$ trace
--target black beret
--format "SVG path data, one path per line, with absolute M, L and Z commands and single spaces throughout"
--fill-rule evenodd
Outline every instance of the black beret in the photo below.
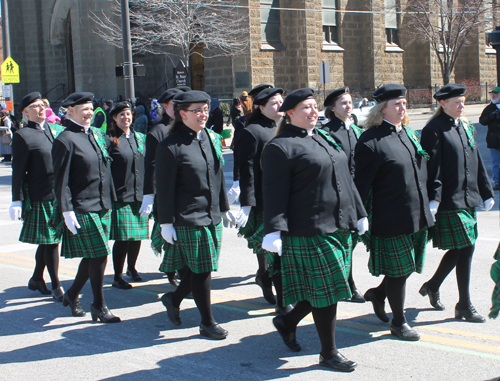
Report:
M 21 101 L 19 105 L 19 111 L 21 114 L 23 110 L 32 103 L 36 101 L 37 100 L 41 100 L 42 98 L 41 94 L 38 92 L 34 92 L 27 94 Z
M 273 85 L 267 84 L 260 84 L 256 86 L 249 92 L 248 91 L 248 95 L 254 98 L 262 91 L 269 88 L 273 88 Z
M 103 106 L 104 104 L 106 105 L 110 108 L 112 108 L 114 104 L 115 103 L 111 100 L 106 100 L 103 102 Z
M 109 113 L 110 117 L 112 117 L 127 109 L 130 110 L 132 109 L 132 105 L 127 101 L 123 101 L 114 105 L 114 106 Z
M 341 87 L 343 88 L 336 89 L 329 94 L 326 98 L 324 102 L 324 105 L 325 107 L 332 106 L 335 100 L 342 95 L 346 93 L 349 93 L 349 88 L 347 87 Z
M 296 105 L 302 101 L 307 99 L 314 98 L 314 90 L 310 88 L 304 88 L 293 91 L 289 94 L 285 99 L 282 105 L 278 111 L 287 111 L 293 109 Z
M 262 90 L 254 99 L 253 104 L 256 105 L 264 105 L 270 97 L 271 97 L 278 93 L 283 95 L 284 90 L 281 88 L 269 88 Z
M 181 89 L 177 88 L 173 88 L 165 91 L 158 99 L 158 103 L 167 103 L 174 97 L 178 94 L 183 93 L 183 92 Z
M 209 95 L 203 91 L 191 90 L 192 91 L 183 92 L 178 94 L 173 98 L 173 102 L 176 104 L 187 104 L 207 102 L 211 99 Z
M 387 84 L 379 88 L 373 93 L 372 98 L 376 100 L 377 104 L 378 103 L 394 99 L 405 98 L 407 90 L 404 86 L 396 84 Z
M 448 84 L 439 89 L 433 96 L 436 100 L 441 101 L 439 100 L 444 100 L 455 97 L 464 96 L 466 91 L 466 86 L 462 84 Z
M 65 107 L 65 108 L 78 105 L 92 102 L 94 98 L 94 94 L 89 92 L 75 92 L 67 97 L 62 103 L 61 106 Z
M 188 86 L 177 86 L 176 88 L 184 92 L 191 91 L 193 90 Z

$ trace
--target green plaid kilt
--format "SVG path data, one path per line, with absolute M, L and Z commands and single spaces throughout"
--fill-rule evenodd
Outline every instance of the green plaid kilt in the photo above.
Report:
M 350 230 L 340 229 L 330 234 L 323 234 L 307 237 L 298 237 L 282 236 L 282 246 L 281 267 L 283 282 L 284 305 L 304 300 L 309 301 L 313 307 L 320 308 L 334 304 L 343 299 L 347 299 L 352 296 L 348 281 L 348 277 L 350 272 L 352 236 Z
M 164 257 L 159 269 L 163 272 L 173 272 L 184 267 L 186 265 L 195 273 L 204 273 L 218 270 L 218 261 L 221 247 L 222 231 L 222 222 L 217 225 L 199 226 L 175 226 L 177 237 L 177 241 L 172 245 L 166 242 L 164 246 Z
M 478 235 L 476 212 L 474 208 L 468 208 L 470 209 L 439 210 L 436 216 L 436 221 L 434 226 L 430 228 L 429 235 L 433 242 L 433 247 L 445 250 L 465 248 L 474 245 Z
M 153 227 L 151 234 L 151 247 L 155 255 L 157 256 L 161 255 L 162 251 L 164 250 L 164 246 L 166 242 L 161 235 L 161 228 L 155 217 L 155 219 Z
M 415 233 L 391 237 L 371 236 L 370 243 L 370 254 L 368 267 L 371 274 L 377 276 L 383 274 L 392 277 L 401 277 L 410 275 L 413 272 L 421 273 L 425 256 L 425 252 L 428 235 L 428 228 L 426 227 Z
M 252 239 L 252 238 L 259 228 L 263 223 L 264 218 L 263 211 L 258 211 L 253 207 L 252 207 L 245 227 L 239 228 L 238 232 L 238 236 L 247 239 L 248 243 L 248 248 L 252 249 L 256 254 L 256 245 L 260 246 L 262 239 L 259 242 Z
M 149 221 L 148 217 L 141 217 L 139 212 L 142 202 L 136 202 L 126 203 L 122 202 L 113 202 L 112 205 L 111 219 L 110 240 L 127 241 L 137 241 L 149 239 Z
M 68 258 L 84 257 L 87 258 L 95 258 L 105 256 L 110 254 L 110 250 L 108 244 L 110 224 L 111 224 L 111 210 L 103 209 L 96 213 L 75 213 L 77 219 L 81 227 L 76 235 L 70 232 L 66 226 L 64 226 L 62 243 L 61 256 Z
M 492 306 L 490 310 L 489 317 L 492 318 L 497 318 L 499 314 L 500 310 L 500 242 L 493 258 L 497 261 L 492 264 L 490 275 L 495 284 L 495 286 L 492 295 Z
M 49 225 L 50 218 L 57 213 L 57 208 L 54 207 L 55 200 L 48 200 L 46 201 L 31 201 L 29 209 L 28 207 L 23 214 L 23 224 L 20 235 L 19 240 L 21 242 L 35 244 L 58 244 L 61 240 L 61 233 L 56 231 L 58 230 Z

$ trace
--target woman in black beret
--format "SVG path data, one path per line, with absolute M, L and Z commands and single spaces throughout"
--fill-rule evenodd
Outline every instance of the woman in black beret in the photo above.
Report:
M 67 107 L 69 123 L 65 131 L 60 134 L 53 144 L 52 154 L 55 176 L 55 192 L 59 209 L 64 218 L 65 226 L 61 251 L 61 255 L 67 258 L 82 257 L 74 282 L 64 295 L 63 306 L 70 305 L 73 316 L 81 317 L 86 315 L 79 301 L 79 294 L 89 278 L 94 299 L 90 307 L 93 322 L 99 320 L 105 323 L 117 323 L 121 319 L 113 315 L 106 305 L 103 293 L 103 283 L 107 257 L 110 253 L 108 243 L 111 220 L 111 202 L 112 184 L 110 156 L 107 149 L 105 136 L 101 129 L 90 127 L 93 114 L 93 93 L 80 92 L 72 94 L 62 102 L 62 106 Z
M 315 129 L 318 116 L 317 104 L 312 89 L 299 89 L 289 94 L 280 109 L 286 116 L 278 127 L 277 136 L 266 145 L 262 155 L 264 206 L 264 225 L 265 235 L 261 247 L 280 256 L 283 281 L 284 305 L 297 303 L 292 310 L 273 319 L 273 323 L 287 346 L 294 351 L 300 351 L 301 347 L 295 338 L 297 325 L 307 314 L 312 313 L 321 344 L 320 365 L 341 371 L 353 371 L 357 364 L 345 358 L 336 348 L 335 333 L 337 302 L 342 299 L 352 297 L 348 281 L 350 262 L 351 231 L 359 228 L 362 235 L 368 226 L 366 214 L 348 168 L 346 156 L 338 144 L 323 130 Z
M 475 208 L 480 205 L 481 199 L 485 200 L 485 209 L 490 210 L 494 204 L 494 192 L 476 142 L 475 128 L 463 115 L 465 103 L 466 85 L 450 84 L 441 88 L 433 97 L 439 101 L 439 107 L 422 132 L 421 146 L 431 155 L 428 166 L 429 178 L 427 184 L 430 202 L 429 206 L 436 223 L 429 233 L 433 241 L 433 246 L 447 251 L 433 277 L 420 288 L 422 296 L 429 295 L 431 305 L 438 310 L 446 309 L 440 300 L 439 289 L 446 276 L 456 267 L 459 300 L 455 307 L 455 318 L 474 322 L 485 322 L 484 318 L 477 312 L 471 303 L 469 290 L 472 258 L 475 244 L 478 234 Z
M 35 255 L 35 270 L 28 284 L 29 289 L 38 291 L 45 295 L 52 295 L 55 300 L 62 301 L 64 292 L 58 276 L 59 257 L 58 246 L 62 236 L 48 223 L 52 216 L 57 213 L 54 192 L 54 171 L 52 163 L 51 152 L 54 140 L 64 128 L 58 125 L 46 122 L 46 107 L 39 92 L 27 94 L 21 101 L 19 109 L 23 116 L 24 127 L 15 133 L 12 140 L 12 202 L 9 212 L 12 220 L 23 219 L 23 225 L 19 239 L 22 242 L 39 245 Z M 43 274 L 46 266 L 51 278 L 52 290 L 48 290 L 43 279 Z
M 123 268 L 126 257 L 128 266 L 127 274 L 132 280 L 137 282 L 142 280 L 135 267 L 141 245 L 141 240 L 149 239 L 149 229 L 148 216 L 141 216 L 140 211 L 143 195 L 145 142 L 147 136 L 132 129 L 132 112 L 130 102 L 120 102 L 114 106 L 110 112 L 111 124 L 111 130 L 107 142 L 108 152 L 112 159 L 111 168 L 116 198 L 112 204 L 110 239 L 115 241 L 113 247 L 113 262 L 115 274 L 112 286 L 122 289 L 131 289 L 131 285 L 123 279 Z
M 166 308 L 169 319 L 176 325 L 181 325 L 179 310 L 182 300 L 191 292 L 201 316 L 200 334 L 213 339 L 225 339 L 228 332 L 215 322 L 211 309 L 211 271 L 217 271 L 221 245 L 223 218 L 225 224 L 234 223 L 234 218 L 230 213 L 226 195 L 223 168 L 222 144 L 219 135 L 205 128 L 210 108 L 208 94 L 200 91 L 188 91 L 174 96 L 174 122 L 168 137 L 158 144 L 156 152 L 156 197 L 158 205 L 158 221 L 161 227 L 161 233 L 166 242 L 162 268 L 166 271 L 174 271 L 187 265 L 188 269 L 183 276 L 180 284 L 175 291 L 164 294 L 161 299 Z
M 364 203 L 371 212 L 369 249 L 370 253 L 369 270 L 374 276 L 385 275 L 379 287 L 370 289 L 365 293 L 364 298 L 372 302 L 375 313 L 384 323 L 389 321 L 384 309 L 386 296 L 392 309 L 393 318 L 389 328 L 392 334 L 403 340 L 417 341 L 421 337 L 407 323 L 404 313 L 404 307 L 406 280 L 414 272 L 421 273 L 424 260 L 428 229 L 433 223 L 429 208 L 426 188 L 428 155 L 421 147 L 417 135 L 408 125 L 409 120 L 406 111 L 406 89 L 401 85 L 389 84 L 381 87 L 372 94 L 377 104 L 370 112 L 365 123 L 365 131 L 360 137 L 355 149 L 355 182 Z

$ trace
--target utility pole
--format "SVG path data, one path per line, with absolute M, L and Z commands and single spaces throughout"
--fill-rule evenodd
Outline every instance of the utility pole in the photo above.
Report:
M 134 85 L 133 62 L 132 53 L 131 38 L 130 27 L 129 4 L 129 0 L 121 0 L 121 10 L 122 32 L 123 46 L 124 68 L 125 92 L 125 97 L 135 103 L 135 90 Z

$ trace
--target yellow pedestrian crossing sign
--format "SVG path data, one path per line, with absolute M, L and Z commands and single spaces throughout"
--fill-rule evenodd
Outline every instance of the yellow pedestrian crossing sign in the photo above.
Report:
M 2 82 L 10 84 L 13 83 L 20 83 L 19 66 L 11 57 L 7 57 L 3 62 L 0 67 L 1 75 Z

